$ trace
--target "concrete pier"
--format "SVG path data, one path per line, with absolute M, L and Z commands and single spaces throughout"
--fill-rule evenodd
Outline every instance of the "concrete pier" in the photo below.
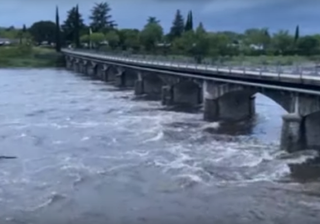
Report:
M 161 99 L 162 105 L 166 105 L 169 106 L 173 104 L 173 88 L 169 85 L 164 85 L 166 86 L 162 86 L 162 92 Z
M 231 86 L 220 85 L 219 83 L 209 83 L 205 82 L 204 87 L 204 120 L 211 121 L 217 121 L 221 120 L 236 121 L 245 119 L 254 116 L 255 112 L 255 99 L 254 92 L 250 91 L 241 90 L 235 89 Z
M 143 82 L 143 94 L 145 94 L 151 98 L 154 99 L 161 99 L 163 82 L 160 77 L 156 74 L 151 74 L 147 75 L 144 75 L 142 80 Z
M 281 149 L 286 151 L 289 152 L 295 152 L 301 150 L 305 148 L 303 132 L 303 120 L 301 116 L 297 114 L 287 114 L 283 116 L 283 122 L 281 135 L 280 144 Z
M 181 81 L 180 81 L 172 87 L 171 98 L 172 104 L 179 105 L 195 106 L 201 104 L 202 102 L 202 87 L 198 84 L 192 81 L 188 80 L 183 80 Z

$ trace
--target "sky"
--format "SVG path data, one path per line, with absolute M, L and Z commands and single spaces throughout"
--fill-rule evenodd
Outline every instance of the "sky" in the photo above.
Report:
M 203 22 L 206 29 L 212 31 L 223 31 L 227 30 L 240 32 L 248 28 L 260 28 L 267 27 L 274 32 L 283 29 L 288 29 L 293 32 L 296 26 L 299 25 L 302 34 L 316 33 L 320 33 L 320 0 L 109 0 L 108 2 L 112 9 L 111 13 L 120 28 L 142 28 L 149 16 L 154 16 L 158 18 L 166 31 L 168 31 L 172 23 L 176 10 L 179 8 L 185 17 L 188 11 L 192 10 L 195 23 Z M 65 19 L 67 10 L 78 3 L 80 11 L 87 22 L 91 9 L 95 2 L 100 2 L 104 0 L 1 0 L 0 15 L 0 26 L 11 26 L 22 27 L 23 24 L 30 26 L 33 22 L 41 20 L 54 20 L 55 12 L 55 5 L 59 6 L 61 20 Z

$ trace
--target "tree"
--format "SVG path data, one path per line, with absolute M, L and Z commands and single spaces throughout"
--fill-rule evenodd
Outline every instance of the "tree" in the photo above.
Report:
M 27 31 L 26 25 L 24 23 L 23 25 L 23 30 L 22 28 L 23 33 L 26 33 Z
M 280 30 L 280 31 L 274 34 L 272 42 L 273 42 L 273 46 L 278 54 L 287 54 L 292 52 L 290 52 L 292 49 L 293 37 L 291 36 L 287 30 Z
M 300 38 L 297 44 L 298 45 L 298 49 L 300 54 L 309 56 L 314 54 L 319 53 L 319 40 L 314 36 L 309 35 Z
M 140 48 L 139 37 L 140 32 L 136 29 L 123 29 L 118 31 L 119 39 L 119 44 L 123 50 L 132 50 L 136 51 Z
M 159 21 L 154 17 L 149 17 L 148 22 L 145 26 L 140 35 L 141 39 L 141 42 L 145 49 L 145 50 L 150 51 L 155 51 L 156 45 L 158 43 L 162 40 L 163 34 L 163 29 L 159 23 Z
M 189 11 L 187 16 L 186 25 L 185 23 L 185 28 L 184 28 L 186 32 L 189 31 L 193 30 L 193 18 L 192 11 Z
M 204 28 L 203 24 L 200 22 L 195 32 L 195 41 L 193 45 L 192 53 L 197 63 L 201 63 L 205 55 L 207 55 L 209 51 L 209 41 L 208 36 L 205 29 Z
M 59 11 L 57 6 L 56 9 L 56 19 L 55 28 L 56 26 L 55 33 L 56 36 L 55 41 L 55 48 L 57 52 L 60 52 L 61 50 L 61 34 L 59 18 Z
M 173 22 L 169 35 L 169 38 L 172 40 L 176 38 L 181 37 L 181 36 L 184 31 L 184 19 L 182 15 L 181 14 L 180 10 L 177 10 L 174 21 Z
M 63 36 L 64 34 L 64 40 L 68 42 L 69 43 L 75 42 L 76 38 L 77 40 L 77 35 L 81 35 L 80 34 L 85 28 L 84 22 L 83 21 L 82 17 L 77 8 L 79 7 L 73 7 L 72 9 L 67 12 L 67 18 L 64 22 L 62 26 Z M 79 30 L 79 34 L 78 32 Z
M 152 23 L 159 24 L 160 23 L 160 19 L 159 21 L 156 17 L 149 17 L 147 21 L 147 24 L 154 24 Z
M 102 42 L 106 39 L 104 34 L 102 33 L 92 33 L 89 37 L 91 42 L 93 42 L 91 43 L 95 45 L 93 46 L 99 47 L 101 43 Z
M 295 44 L 298 42 L 300 34 L 299 33 L 299 25 L 297 25 L 295 30 L 294 43 Z
M 90 40 L 90 35 L 86 34 L 84 36 L 83 34 L 80 38 L 81 43 L 88 43 Z
M 39 44 L 44 41 L 47 41 L 49 44 L 55 41 L 55 37 L 56 25 L 54 22 L 50 21 L 38 21 L 40 22 L 35 22 L 29 29 L 29 31 L 35 41 Z
M 76 9 L 75 24 L 74 33 L 74 37 L 75 39 L 74 38 L 76 48 L 80 48 L 80 17 L 79 8 L 77 4 Z
M 96 3 L 92 10 L 91 11 L 92 13 L 90 17 L 91 21 L 90 27 L 91 27 L 93 32 L 104 32 L 104 33 L 112 29 L 117 26 L 113 20 L 111 20 L 112 16 L 110 14 L 111 9 L 108 3 L 106 2 L 102 2 L 104 3 Z
M 113 50 L 117 48 L 119 44 L 119 36 L 116 31 L 111 31 L 107 33 L 105 39 L 106 37 L 107 42 L 108 40 L 108 45 L 109 45 L 112 50 L 113 48 Z
M 192 31 L 186 31 L 188 32 L 184 32 L 180 38 L 176 38 L 172 43 L 172 51 L 174 51 L 174 53 L 181 54 L 191 54 L 196 40 L 195 33 Z
M 215 59 L 220 56 L 232 55 L 236 54 L 238 48 L 237 44 L 235 47 L 233 44 L 233 38 L 230 38 L 230 36 L 224 32 L 220 32 L 222 33 L 211 33 L 206 35 L 208 35 L 207 39 L 208 37 L 209 50 L 208 54 L 214 59 Z

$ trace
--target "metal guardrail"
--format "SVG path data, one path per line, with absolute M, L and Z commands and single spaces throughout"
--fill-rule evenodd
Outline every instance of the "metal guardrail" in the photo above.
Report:
M 249 66 L 227 66 L 222 64 L 214 63 L 208 63 L 208 61 L 204 61 L 204 63 L 198 64 L 191 60 L 184 60 L 178 59 L 174 57 L 170 57 L 157 55 L 152 56 L 148 55 L 135 55 L 119 53 L 120 54 L 110 54 L 106 52 L 97 51 L 85 49 L 77 50 L 79 49 L 63 49 L 63 51 L 68 52 L 75 54 L 81 54 L 102 56 L 106 59 L 114 60 L 124 62 L 128 62 L 140 64 L 152 65 L 169 67 L 174 68 L 180 68 L 201 70 L 210 71 L 226 72 L 238 74 L 243 74 L 248 75 L 276 77 L 286 78 L 303 79 L 315 80 L 320 81 L 320 68 L 314 64 L 310 66 Z

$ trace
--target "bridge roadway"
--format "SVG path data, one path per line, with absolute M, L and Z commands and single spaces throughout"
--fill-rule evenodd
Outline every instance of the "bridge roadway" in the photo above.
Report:
M 255 115 L 254 95 L 259 92 L 272 99 L 284 108 L 289 113 L 283 116 L 283 124 L 280 144 L 281 148 L 289 152 L 310 148 L 320 149 L 320 75 L 314 74 L 295 73 L 267 72 L 269 71 L 232 68 L 194 64 L 188 64 L 171 61 L 156 61 L 139 58 L 115 56 L 78 50 L 62 49 L 66 59 L 66 67 L 77 72 L 84 73 L 96 78 L 113 83 L 117 86 L 133 86 L 136 95 L 144 94 L 161 99 L 164 105 L 184 104 L 193 105 L 204 105 L 204 119 L 210 121 L 229 120 L 236 121 L 251 117 Z

